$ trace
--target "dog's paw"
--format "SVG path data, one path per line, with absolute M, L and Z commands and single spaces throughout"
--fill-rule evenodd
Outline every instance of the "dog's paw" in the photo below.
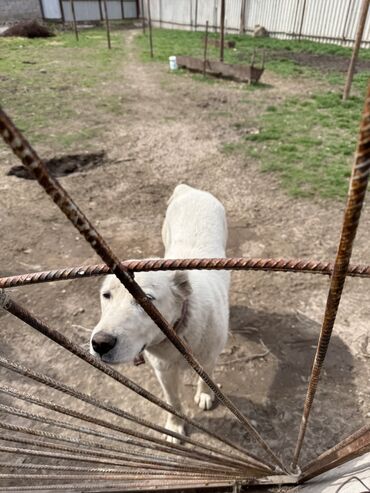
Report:
M 194 398 L 195 403 L 203 410 L 210 410 L 212 407 L 214 399 L 214 395 L 209 393 L 203 392 L 197 392 Z
M 169 430 L 181 435 L 185 435 L 185 426 L 183 423 L 179 423 L 167 422 L 165 427 Z M 177 444 L 181 443 L 181 439 L 174 437 L 170 435 L 166 435 L 166 439 L 168 442 Z

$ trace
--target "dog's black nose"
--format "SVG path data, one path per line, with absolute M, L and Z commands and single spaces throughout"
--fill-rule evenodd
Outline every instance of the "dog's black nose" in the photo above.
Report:
M 115 345 L 117 341 L 117 338 L 110 334 L 104 331 L 100 331 L 95 334 L 92 339 L 91 343 L 94 350 L 96 352 L 101 356 L 109 352 Z

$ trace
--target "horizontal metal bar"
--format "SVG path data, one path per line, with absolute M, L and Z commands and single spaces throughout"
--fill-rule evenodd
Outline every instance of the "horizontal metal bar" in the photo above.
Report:
M 174 259 L 150 259 L 121 261 L 121 265 L 126 269 L 133 272 L 150 271 L 183 270 L 249 270 L 271 272 L 286 272 L 331 275 L 333 271 L 333 263 L 307 259 L 256 258 L 249 258 L 242 257 L 238 258 Z M 29 273 L 0 278 L 0 288 L 7 288 L 42 283 L 106 275 L 112 273 L 106 264 L 93 264 Z M 370 265 L 349 264 L 348 276 L 370 278 Z

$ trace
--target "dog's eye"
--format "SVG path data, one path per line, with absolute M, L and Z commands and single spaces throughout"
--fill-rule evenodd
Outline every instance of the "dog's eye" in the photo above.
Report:
M 108 291 L 103 293 L 102 292 L 102 296 L 107 299 L 111 299 L 112 295 L 111 296 L 111 292 Z
M 147 293 L 146 295 L 148 299 L 152 301 L 156 299 L 153 295 Z

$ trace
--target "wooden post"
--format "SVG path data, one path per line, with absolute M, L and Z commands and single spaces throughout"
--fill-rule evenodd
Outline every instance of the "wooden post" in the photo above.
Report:
M 42 19 L 45 20 L 46 20 L 45 18 L 45 14 L 42 0 L 39 0 L 39 5 Z
M 195 31 L 197 31 L 198 17 L 198 0 L 195 0 L 195 17 L 194 21 Z
M 104 8 L 104 12 L 106 25 L 107 37 L 108 49 L 111 49 L 111 45 L 110 28 L 108 14 L 107 1 L 105 0 L 103 0 Z
M 223 62 L 224 60 L 224 45 L 225 43 L 224 38 L 225 32 L 224 34 L 225 26 L 225 0 L 221 0 L 221 10 L 220 29 L 221 30 L 220 37 L 220 61 Z
M 343 100 L 347 100 L 349 96 L 351 88 L 357 60 L 365 26 L 369 8 L 370 0 L 363 0 L 360 18 L 355 41 L 349 66 L 345 85 L 343 95 Z
M 208 27 L 209 23 L 207 19 L 206 23 L 205 38 L 204 54 L 203 71 L 203 75 L 205 78 L 206 72 L 207 55 L 208 41 Z
M 104 18 L 103 13 L 102 5 L 101 1 L 103 0 L 99 0 L 98 5 L 99 3 L 99 6 L 100 18 L 103 23 Z
M 303 28 L 304 18 L 306 7 L 306 0 L 304 0 L 302 10 L 302 15 L 300 25 L 298 37 L 299 42 L 301 40 L 302 30 Z
M 152 28 L 151 16 L 150 5 L 150 0 L 147 0 L 148 19 L 149 37 L 150 47 L 150 51 L 151 57 L 152 59 L 154 55 L 153 50 Z
M 143 33 L 145 36 L 146 32 L 145 22 L 144 5 L 144 0 L 141 0 L 141 11 L 142 23 L 142 27 Z
M 65 24 L 65 18 L 63 4 L 62 0 L 59 0 L 60 11 L 61 13 L 61 17 L 63 25 Z
M 75 14 L 74 1 L 72 0 L 70 0 L 71 12 L 72 10 L 73 23 L 76 39 L 78 42 L 79 40 L 79 36 L 77 26 L 76 16 Z
M 241 4 L 240 23 L 239 33 L 242 34 L 246 33 L 245 32 L 245 18 L 246 4 L 246 0 L 242 0 Z

